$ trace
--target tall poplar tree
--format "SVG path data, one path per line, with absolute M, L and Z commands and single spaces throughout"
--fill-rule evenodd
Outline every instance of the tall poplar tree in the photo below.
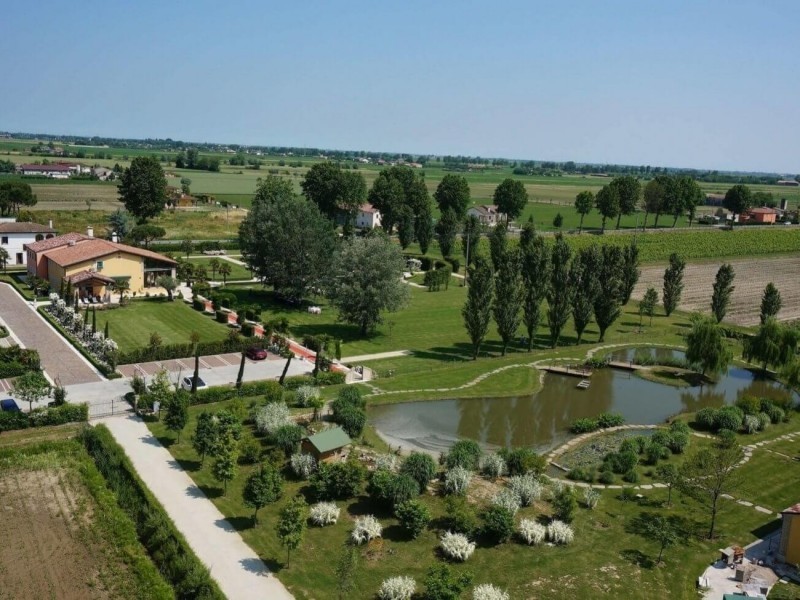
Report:
M 477 359 L 480 347 L 488 331 L 491 318 L 491 312 L 494 287 L 493 276 L 491 266 L 483 259 L 478 259 L 474 267 L 469 268 L 469 284 L 466 303 L 462 309 L 462 316 L 473 347 L 473 359 Z
M 622 277 L 622 304 L 624 305 L 628 303 L 641 273 L 640 268 L 639 249 L 634 242 L 623 248 L 623 261 L 621 277 Z
M 719 269 L 716 275 L 713 289 L 711 305 L 712 311 L 717 323 L 721 322 L 724 318 L 730 303 L 731 296 L 735 288 L 733 284 L 735 273 L 732 265 L 725 263 Z
M 594 303 L 598 288 L 597 273 L 601 259 L 599 251 L 595 244 L 581 250 L 573 260 L 570 270 L 571 285 L 573 289 L 572 312 L 574 326 L 576 331 L 578 344 L 581 343 L 583 333 L 592 320 Z
M 594 302 L 594 315 L 600 333 L 599 342 L 603 342 L 606 331 L 620 315 L 623 297 L 623 283 L 622 279 L 623 261 L 622 251 L 619 246 L 606 245 L 601 248 L 602 260 L 597 274 L 598 292 Z
M 551 259 L 550 285 L 547 293 L 548 309 L 547 315 L 550 332 L 551 344 L 553 348 L 557 347 L 561 333 L 569 317 L 572 303 L 572 290 L 569 272 L 570 268 L 571 250 L 561 234 L 557 234 L 555 242 L 552 248 Z
M 782 301 L 780 292 L 774 284 L 771 282 L 766 286 L 762 296 L 760 315 L 760 319 L 762 326 L 770 317 L 776 317 L 782 306 Z
M 683 281 L 683 277 L 685 266 L 685 261 L 676 253 L 672 253 L 669 258 L 669 265 L 665 271 L 664 276 L 663 292 L 662 296 L 665 313 L 668 317 L 678 307 L 684 286 Z
M 502 342 L 502 355 L 505 356 L 508 344 L 513 338 L 521 322 L 521 312 L 524 296 L 524 291 L 522 283 L 520 251 L 517 249 L 507 251 L 500 264 L 495 276 L 495 300 L 493 308 L 493 314 Z
M 520 241 L 524 293 L 523 306 L 523 320 L 527 333 L 528 352 L 532 349 L 533 344 L 541 318 L 542 301 L 546 298 L 550 282 L 550 253 L 541 236 L 537 236 L 531 217 L 522 229 Z

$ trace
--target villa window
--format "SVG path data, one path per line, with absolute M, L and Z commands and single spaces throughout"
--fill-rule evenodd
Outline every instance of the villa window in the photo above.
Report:
M 9 243 L 9 239 L 8 236 L 4 236 L 0 239 L 0 243 L 4 244 L 2 245 L 6 245 Z
M 104 261 L 97 261 L 95 270 L 98 272 L 102 271 L 104 266 Z

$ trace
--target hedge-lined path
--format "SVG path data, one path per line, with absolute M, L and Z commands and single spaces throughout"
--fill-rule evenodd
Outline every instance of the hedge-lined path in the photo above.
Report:
M 57 332 L 8 284 L 2 283 L 0 287 L 0 316 L 24 347 L 39 350 L 42 368 L 51 379 L 65 385 L 104 381 L 103 377 L 92 367 L 88 361 Z
M 240 600 L 258 599 L 287 600 L 294 597 L 268 569 L 262 560 L 243 540 L 239 534 L 172 456 L 151 433 L 139 416 L 105 419 L 97 421 L 106 425 L 131 461 L 140 477 L 162 505 L 199 559 L 209 568 L 211 575 L 228 598 Z

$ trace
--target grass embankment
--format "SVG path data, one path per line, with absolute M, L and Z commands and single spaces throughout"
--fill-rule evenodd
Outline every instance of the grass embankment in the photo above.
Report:
M 769 517 L 748 507 L 725 501 L 718 519 L 717 540 L 704 540 L 708 524 L 707 512 L 690 499 L 673 492 L 673 507 L 665 508 L 666 490 L 641 490 L 644 498 L 633 501 L 621 501 L 619 490 L 604 490 L 597 510 L 578 509 L 574 525 L 576 535 L 574 543 L 565 547 L 526 547 L 515 540 L 495 547 L 480 538 L 476 552 L 465 564 L 450 565 L 457 572 L 470 571 L 476 575 L 476 583 L 490 582 L 508 590 L 512 598 L 538 597 L 559 598 L 593 597 L 603 594 L 622 599 L 676 597 L 694 598 L 696 578 L 717 554 L 717 547 L 731 543 L 747 544 L 775 526 Z M 153 432 L 246 540 L 299 599 L 336 598 L 335 566 L 356 515 L 375 514 L 384 526 L 383 541 L 359 548 L 358 587 L 352 598 L 373 598 L 382 579 L 399 574 L 413 576 L 420 584 L 427 569 L 442 560 L 437 553 L 438 536 L 446 526 L 443 498 L 429 493 L 420 497 L 433 513 L 433 525 L 416 539 L 409 539 L 389 512 L 374 505 L 368 496 L 363 494 L 351 500 L 336 502 L 343 510 L 338 524 L 326 528 L 309 527 L 301 547 L 292 555 L 291 566 L 286 567 L 286 555 L 275 534 L 278 511 L 295 493 L 308 493 L 306 486 L 287 475 L 282 500 L 259 511 L 259 525 L 253 525 L 252 510 L 242 504 L 241 491 L 248 474 L 257 467 L 241 465 L 226 494 L 211 475 L 211 458 L 203 463 L 191 447 L 189 432 L 193 432 L 199 412 L 226 407 L 227 403 L 211 407 L 190 407 L 189 425 L 178 443 L 161 422 L 148 425 Z M 643 512 L 656 512 L 677 517 L 690 533 L 688 541 L 666 551 L 664 565 L 656 567 L 652 563 L 659 549 L 638 535 L 632 524 Z M 763 483 L 761 492 L 770 498 L 784 465 L 779 461 L 752 461 L 743 467 L 744 478 Z M 552 512 L 548 502 L 540 502 L 519 512 L 517 518 L 545 518 Z M 248 424 L 244 435 L 254 435 Z M 257 436 L 266 451 L 268 446 Z
M 11 511 L 4 516 L 3 535 L 5 551 L 0 549 L 6 568 L 0 569 L 0 586 L 9 597 L 74 597 L 166 599 L 174 598 L 174 594 L 137 539 L 134 524 L 118 506 L 114 495 L 80 443 L 66 437 L 74 434 L 74 428 L 42 428 L 24 443 L 14 434 L 0 436 L 0 486 L 3 490 L 3 505 Z M 30 570 L 11 566 L 12 559 L 44 565 L 33 578 Z
M 202 342 L 224 340 L 228 333 L 227 326 L 216 322 L 212 317 L 196 311 L 180 300 L 169 302 L 165 299 L 151 299 L 147 300 L 132 300 L 125 306 L 97 312 L 97 331 L 103 331 L 107 320 L 109 327 L 109 336 L 118 343 L 120 352 L 124 353 L 149 344 L 150 335 L 155 332 L 159 334 L 164 345 L 189 343 L 191 334 L 196 331 Z

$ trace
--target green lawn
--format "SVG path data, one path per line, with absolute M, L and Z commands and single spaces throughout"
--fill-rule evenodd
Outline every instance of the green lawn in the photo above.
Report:
M 674 492 L 672 509 L 663 507 L 666 490 L 642 490 L 644 499 L 633 502 L 620 501 L 619 490 L 604 490 L 597 510 L 577 509 L 575 522 L 576 542 L 566 547 L 528 547 L 514 541 L 494 547 L 479 537 L 476 553 L 464 564 L 451 565 L 456 572 L 468 570 L 475 574 L 475 583 L 490 582 L 508 590 L 513 598 L 545 597 L 558 599 L 589 598 L 603 594 L 623 599 L 695 598 L 694 580 L 716 555 L 718 546 L 732 543 L 746 544 L 756 539 L 770 523 L 769 517 L 750 508 L 724 501 L 718 522 L 718 538 L 711 542 L 703 538 L 708 522 L 706 513 L 693 501 Z M 283 503 L 297 493 L 307 493 L 304 484 L 293 480 L 288 473 L 282 500 L 259 511 L 259 525 L 253 526 L 251 509 L 244 507 L 240 494 L 247 476 L 254 467 L 241 465 L 226 494 L 212 477 L 210 458 L 202 465 L 189 440 L 199 412 L 227 407 L 227 402 L 213 406 L 191 407 L 189 425 L 178 443 L 160 422 L 149 426 L 201 488 L 298 599 L 336 599 L 334 566 L 351 529 L 353 516 L 375 513 L 385 528 L 382 542 L 360 548 L 356 590 L 349 598 L 373 598 L 383 578 L 401 574 L 413 576 L 420 584 L 428 567 L 440 561 L 436 549 L 440 533 L 445 527 L 443 502 L 439 496 L 427 494 L 422 497 L 435 517 L 430 529 L 415 540 L 408 539 L 390 513 L 374 505 L 366 494 L 338 504 L 342 509 L 341 519 L 332 527 L 308 529 L 301 547 L 292 555 L 291 566 L 287 566 L 285 552 L 280 546 L 274 531 L 278 513 Z M 665 551 L 666 564 L 656 568 L 652 563 L 658 548 L 635 533 L 631 522 L 643 512 L 670 514 L 682 519 L 691 534 L 686 542 Z M 781 471 L 778 463 L 748 465 L 748 476 L 763 478 L 763 494 L 774 492 L 774 473 Z M 551 513 L 549 503 L 542 502 L 520 511 L 517 517 L 541 518 Z M 247 424 L 245 435 L 251 435 Z
M 231 269 L 231 273 L 227 277 L 227 281 L 240 280 L 248 280 L 252 279 L 250 271 L 245 267 L 218 257 L 217 261 L 221 264 L 228 265 Z M 213 281 L 222 281 L 222 277 L 218 271 L 212 274 L 210 263 L 213 258 L 190 258 L 189 260 L 192 264 L 205 266 L 209 278 Z
M 183 302 L 178 300 L 171 302 L 159 299 L 155 300 L 132 300 L 126 306 L 97 312 L 97 329 L 102 331 L 107 320 L 109 327 L 109 336 L 119 344 L 120 353 L 124 353 L 148 344 L 151 333 L 156 332 L 161 336 L 163 344 L 189 343 L 191 332 L 198 332 L 201 341 L 214 341 L 223 339 L 227 336 L 228 328 L 216 322 L 210 317 L 194 310 Z

